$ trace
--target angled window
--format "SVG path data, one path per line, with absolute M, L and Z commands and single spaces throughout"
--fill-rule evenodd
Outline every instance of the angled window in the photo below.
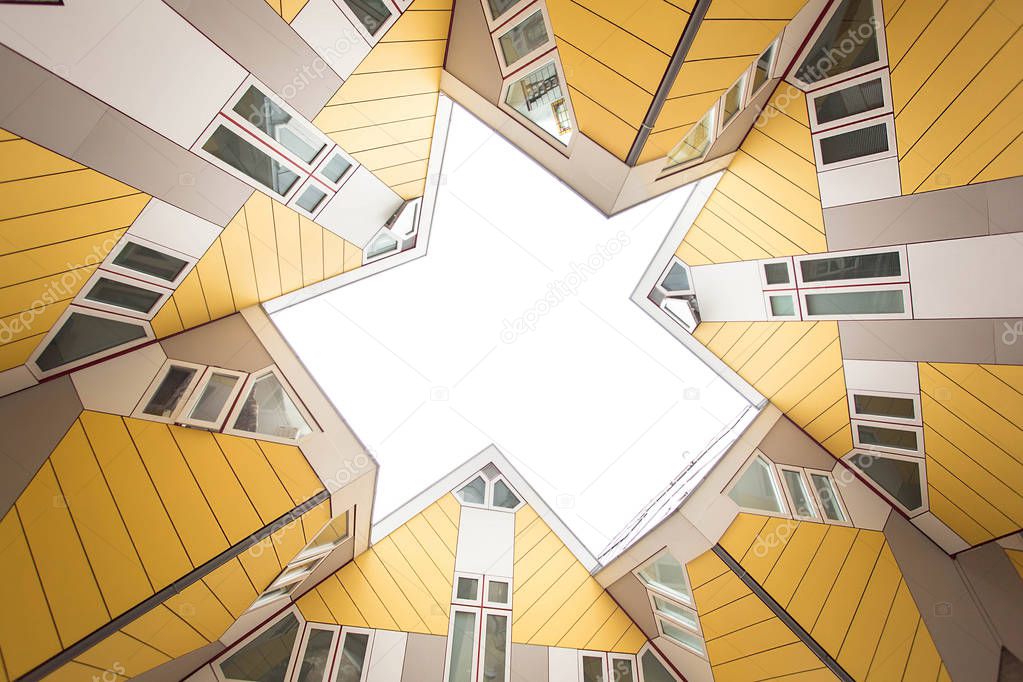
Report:
M 480 594 L 480 589 L 482 582 L 482 577 L 475 576 L 458 575 L 455 580 L 454 597 L 455 601 L 479 604 L 481 599 Z
M 769 46 L 758 58 L 753 67 L 752 76 L 752 81 L 750 89 L 750 99 L 765 85 L 770 78 L 770 74 L 777 41 Z
M 912 316 L 907 307 L 908 285 L 892 285 L 881 287 L 865 287 L 834 289 L 806 290 L 800 292 L 805 312 L 807 318 L 839 319 L 908 318 Z
M 489 463 L 481 471 L 455 490 L 455 495 L 463 505 L 480 506 L 505 511 L 515 511 L 524 504 L 522 497 L 513 490 L 511 486 L 493 463 Z
M 320 531 L 303 551 L 296 557 L 296 561 L 327 554 L 349 538 L 348 511 L 346 511 L 333 519 Z
M 698 618 L 696 613 L 693 609 L 689 608 L 653 593 L 650 593 L 651 598 L 654 610 L 657 615 L 665 617 L 693 631 L 698 633 L 700 630 Z
M 372 36 L 376 36 L 380 29 L 391 17 L 391 12 L 382 0 L 343 0 L 344 4 L 348 6 L 366 30 Z
M 171 423 L 175 421 L 185 400 L 191 393 L 206 369 L 203 365 L 168 360 L 161 369 L 140 402 L 133 416 Z
M 781 260 L 763 262 L 762 267 L 762 277 L 765 288 L 781 288 L 794 286 L 793 280 L 790 269 L 790 261 L 787 259 L 779 259 Z
M 795 77 L 807 84 L 814 84 L 864 67 L 879 61 L 881 52 L 879 48 L 877 30 L 880 23 L 875 15 L 874 0 L 842 0 L 823 27 L 795 73 Z
M 133 282 L 122 276 L 100 271 L 91 283 L 86 285 L 83 299 L 91 305 L 113 312 L 119 312 L 131 315 L 136 314 L 147 319 L 151 318 L 158 308 L 171 294 L 172 290 L 146 286 L 137 280 Z
M 689 605 L 694 604 L 687 576 L 684 567 L 666 550 L 665 549 L 635 572 L 637 577 L 650 589 Z
M 743 99 L 748 72 L 744 72 L 734 84 L 729 89 L 722 98 L 721 107 L 721 129 L 725 128 L 728 124 L 743 107 Z
M 755 456 L 740 475 L 729 491 L 728 496 L 742 508 L 775 514 L 784 514 L 786 511 L 771 463 L 761 456 Z
M 542 10 L 538 9 L 496 39 L 506 67 L 510 67 L 550 43 L 551 39 Z
M 843 132 L 821 138 L 819 142 L 821 154 L 821 161 L 823 165 L 831 165 L 835 163 L 857 158 L 880 154 L 889 150 L 887 127 L 884 123 L 881 123 L 846 132 Z
M 398 241 L 389 231 L 385 230 L 379 233 L 373 240 L 365 252 L 365 259 L 367 262 L 397 250 L 398 246 Z
M 802 471 L 798 469 L 781 468 L 782 477 L 792 509 L 793 516 L 799 519 L 816 520 L 818 515 L 814 499 Z
M 505 91 L 503 102 L 510 110 L 534 125 L 551 139 L 566 146 L 570 140 L 573 127 L 567 93 L 563 85 L 563 76 L 556 61 L 547 61 L 520 78 L 510 82 Z
M 701 656 L 706 656 L 706 651 L 705 646 L 702 638 L 697 634 L 680 626 L 676 623 L 659 616 L 656 620 L 658 630 L 661 634 L 669 639 Z
M 201 146 L 204 151 L 228 165 L 265 188 L 282 197 L 286 197 L 300 176 L 281 160 L 246 140 L 233 130 L 221 123 Z
M 924 489 L 923 460 L 919 458 L 899 456 L 887 453 L 855 451 L 846 458 L 854 467 L 875 483 L 884 494 L 908 513 L 914 513 L 924 506 Z
M 713 137 L 713 129 L 716 113 L 716 106 L 714 106 L 699 120 L 687 134 L 668 154 L 668 162 L 666 169 L 685 164 L 702 158 L 711 144 Z
M 800 319 L 800 312 L 797 305 L 795 295 L 791 293 L 777 293 L 767 292 L 765 296 L 767 304 L 767 317 L 771 320 Z
M 157 245 L 128 235 L 111 253 L 104 265 L 129 276 L 146 280 L 164 286 L 174 287 L 182 279 L 191 263 L 182 255 L 173 254 Z
M 289 612 L 283 617 L 265 629 L 248 642 L 218 664 L 224 678 L 241 682 L 283 682 L 292 654 L 296 647 L 301 626 L 295 615 Z
M 800 284 L 809 286 L 815 284 L 841 282 L 853 280 L 898 280 L 906 277 L 903 266 L 902 250 L 890 250 L 859 253 L 832 255 L 824 257 L 802 257 L 797 260 L 800 274 Z
M 180 421 L 185 424 L 210 429 L 219 429 L 239 392 L 245 378 L 244 373 L 218 368 L 209 368 L 185 405 Z
M 243 95 L 233 106 L 233 111 L 240 116 L 250 125 L 281 145 L 285 149 L 306 163 L 311 163 L 320 153 L 326 145 L 320 136 L 312 131 L 309 126 L 296 119 L 267 95 L 254 85 L 250 85 Z
M 485 504 L 486 483 L 481 476 L 477 476 L 459 490 L 457 495 L 462 502 L 472 504 Z
M 881 77 L 874 77 L 865 81 L 815 96 L 812 101 L 813 112 L 817 124 L 821 125 L 871 112 L 882 109 L 885 105 L 884 90 Z
M 850 392 L 850 401 L 852 418 L 861 417 L 871 419 L 901 423 L 920 423 L 919 395 L 875 392 L 868 393 L 857 390 Z
M 501 606 L 506 606 L 510 605 L 510 584 L 508 580 L 498 579 L 488 577 L 486 580 L 487 586 L 487 590 L 486 601 L 488 605 Z
M 494 481 L 493 486 L 493 499 L 492 503 L 494 506 L 509 509 L 514 509 L 520 504 L 520 500 L 511 490 L 503 480 L 499 479 Z
M 131 346 L 153 336 L 151 330 L 140 322 L 106 313 L 90 312 L 71 306 L 64 315 L 62 321 L 47 335 L 47 339 L 35 356 L 33 362 L 40 372 L 44 374 L 64 369 L 71 369 L 101 354 L 108 354 Z
M 853 428 L 854 444 L 860 447 L 875 449 L 895 450 L 902 452 L 923 454 L 922 441 L 922 430 L 918 427 L 912 426 L 898 427 L 894 425 L 882 425 L 874 423 L 865 423 L 853 421 Z
M 333 678 L 333 682 L 363 682 L 367 670 L 366 661 L 371 643 L 372 631 L 367 631 L 344 628 L 342 635 L 343 639 L 337 659 L 337 669 Z
M 314 213 L 326 197 L 326 193 L 314 186 L 309 186 L 304 189 L 295 202 L 297 206 L 301 208 L 305 211 L 310 214 Z
M 813 490 L 822 512 L 824 518 L 833 523 L 848 524 L 849 520 L 843 506 L 833 479 L 829 473 L 808 472 Z
M 637 682 L 636 663 L 634 657 L 611 653 L 609 654 L 610 674 L 610 678 L 612 682 Z
M 325 678 L 331 663 L 330 656 L 337 630 L 318 627 L 308 627 L 306 633 L 299 658 L 300 662 L 298 672 L 294 678 L 295 682 L 325 682 Z
M 232 426 L 233 430 L 267 437 L 288 442 L 297 441 L 313 432 L 305 418 L 297 406 L 276 370 L 271 371 L 251 379 L 244 398 L 236 410 Z
M 692 292 L 688 270 L 685 265 L 676 259 L 673 259 L 662 279 L 659 286 L 667 293 Z
M 337 185 L 340 181 L 352 167 L 352 163 L 339 151 L 336 151 L 322 168 L 319 173 L 321 176 L 335 185 Z
M 642 673 L 642 678 L 643 682 L 678 682 L 678 678 L 671 672 L 666 664 L 654 650 L 647 644 L 638 656 Z
M 490 18 L 494 21 L 496 21 L 506 14 L 514 7 L 519 4 L 523 0 L 486 0 L 486 3 L 489 10 Z

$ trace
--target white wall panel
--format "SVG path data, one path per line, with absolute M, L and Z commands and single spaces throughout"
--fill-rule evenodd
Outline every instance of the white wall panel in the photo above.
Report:
M 377 232 L 387 221 L 404 201 L 365 168 L 360 166 L 355 170 L 350 178 L 317 216 L 316 222 L 320 225 L 363 249 Z
M 461 513 L 455 567 L 456 571 L 461 572 L 505 576 L 513 576 L 514 522 L 514 514 L 506 512 L 462 506 Z
M 1023 315 L 1023 244 L 1018 235 L 1009 234 L 908 245 L 908 255 L 914 315 L 918 319 L 953 318 L 1012 317 Z
M 366 681 L 367 682 L 398 682 L 402 676 L 408 633 L 382 630 L 375 630 Z
M 129 229 L 129 233 L 195 257 L 200 259 L 220 233 L 221 228 L 208 221 L 193 215 L 161 200 L 152 198 Z
M 846 383 L 848 390 L 861 390 L 915 394 L 919 392 L 919 379 L 917 366 L 915 362 L 872 361 L 866 360 L 844 360 L 844 366 Z
M 548 649 L 549 655 L 549 678 L 550 682 L 577 682 L 579 679 L 579 661 L 578 650 L 552 647 Z
M 695 266 L 691 268 L 693 283 L 699 305 L 701 321 L 750 321 L 767 320 L 759 266 L 755 261 Z
M 186 148 L 190 146 L 248 73 L 160 0 L 105 0 L 101 2 L 69 2 L 60 7 L 37 7 L 29 5 L 0 5 L 0 42 Z
M 884 159 L 818 173 L 819 186 L 822 206 L 825 208 L 897 196 L 901 196 L 901 183 L 897 156 Z
M 344 13 L 330 0 L 310 0 L 292 21 L 291 26 L 320 56 L 330 67 L 344 79 L 347 79 L 370 51 L 370 46 Z

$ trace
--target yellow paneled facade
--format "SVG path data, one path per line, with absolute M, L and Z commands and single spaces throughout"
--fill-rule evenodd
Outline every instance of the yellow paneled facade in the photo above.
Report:
M 401 197 L 410 199 L 422 196 L 425 190 L 428 164 L 451 14 L 451 0 L 415 0 L 388 30 L 359 66 L 314 119 L 316 125 Z
M 0 647 L 9 675 L 18 677 L 246 538 L 324 489 L 298 448 L 86 410 L 77 419 L 0 523 L 5 549 L 3 595 L 25 618 L 3 620 Z M 193 604 L 178 614 L 193 618 L 207 642 L 217 638 L 232 620 L 227 614 L 246 609 L 248 592 L 236 592 L 240 584 L 228 584 L 227 577 L 243 575 L 224 567 L 207 576 L 205 586 L 195 585 L 166 604 Z M 309 529 L 298 524 L 253 548 L 238 560 L 252 586 L 252 596 L 264 589 L 286 563 L 329 518 L 329 507 L 322 505 L 308 512 Z M 222 592 L 233 607 L 221 614 L 208 594 Z M 276 550 L 281 551 L 271 570 L 253 570 Z M 137 620 L 124 629 L 129 633 L 142 627 Z
M 361 266 L 363 255 L 360 249 L 293 210 L 256 191 L 235 216 L 153 319 L 153 328 L 158 339 L 231 314 L 248 306 L 263 302 Z
M 719 543 L 805 631 L 856 680 L 925 680 L 948 679 L 948 675 L 899 568 L 882 532 L 740 513 Z
M 287 22 L 290 24 L 301 10 L 305 7 L 309 0 L 267 0 L 268 5 Z
M 1023 6 L 1014 0 L 998 0 L 988 3 L 961 1 L 937 3 L 926 0 L 884 0 L 886 36 L 888 47 L 902 189 L 907 194 L 1023 175 L 1023 90 L 1018 65 L 1023 57 Z
M 804 682 L 824 682 L 838 679 L 822 662 L 725 564 L 711 549 L 688 563 L 686 567 L 706 645 L 708 659 L 716 682 L 749 682 L 772 679 L 797 680 Z
M 24 364 L 40 342 L 121 236 L 140 214 L 150 196 L 6 131 L 0 130 L 0 371 Z

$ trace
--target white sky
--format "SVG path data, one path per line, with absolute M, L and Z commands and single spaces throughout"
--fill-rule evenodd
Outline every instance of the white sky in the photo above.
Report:
M 541 167 L 456 105 L 453 112 L 444 169 L 427 256 L 277 313 L 273 317 L 304 362 L 381 465 L 373 520 L 380 519 L 486 446 L 494 442 L 595 555 L 706 444 L 747 405 L 737 393 L 630 301 L 629 296 L 691 191 L 684 187 L 608 220 Z M 530 320 L 532 329 L 510 331 L 515 320 Z

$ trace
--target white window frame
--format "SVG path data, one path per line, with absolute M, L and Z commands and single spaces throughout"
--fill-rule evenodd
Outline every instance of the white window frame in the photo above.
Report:
M 781 258 L 763 259 L 758 261 L 758 266 L 761 280 L 761 284 L 764 291 L 788 290 L 797 288 L 797 281 L 795 278 L 795 265 L 792 257 L 783 257 Z M 771 264 L 784 264 L 788 270 L 789 282 L 778 284 L 768 284 L 765 266 Z
M 859 165 L 874 161 L 898 156 L 894 117 L 891 113 L 862 120 L 835 128 L 829 128 L 826 132 L 813 133 L 812 138 L 816 168 L 819 173 L 831 170 Z M 884 151 L 825 164 L 822 157 L 821 144 L 822 139 L 830 138 L 857 130 L 881 124 L 885 126 L 889 148 Z
M 819 501 L 811 488 L 811 483 L 805 471 L 802 467 L 783 465 L 777 465 L 779 476 L 786 499 L 790 509 L 793 519 L 804 521 L 818 522 L 827 522 L 819 506 Z M 797 507 L 791 490 L 783 475 L 787 471 L 797 474 L 802 482 L 809 503 L 814 515 L 801 515 L 797 513 Z
M 171 359 L 167 359 L 164 363 L 151 383 L 144 393 L 131 414 L 131 417 L 170 424 L 177 423 L 177 418 L 194 391 L 196 386 L 202 378 L 207 368 L 206 365 Z M 195 372 L 181 396 L 170 417 L 163 417 L 146 413 L 143 411 L 173 366 L 178 367 L 194 369 Z
M 751 101 L 765 88 L 769 85 L 770 81 L 775 77 L 775 72 L 779 57 L 781 38 L 781 33 L 767 47 L 758 54 L 749 67 L 749 72 L 746 99 L 745 104 L 747 107 Z M 756 70 L 756 65 L 759 60 L 768 50 L 772 50 L 767 69 L 767 78 L 763 84 L 755 90 L 753 88 L 753 83 Z
M 602 679 L 609 682 L 610 678 L 609 664 L 607 652 L 590 650 L 577 650 L 577 657 L 579 682 L 585 682 L 583 663 L 585 658 L 596 658 L 602 661 Z
M 693 593 L 691 581 L 688 575 L 688 571 L 684 563 L 675 558 L 669 547 L 665 546 L 653 554 L 631 571 L 643 587 L 650 592 L 653 592 L 674 602 L 681 603 L 691 609 L 695 609 L 695 600 L 691 593 Z M 687 589 L 689 593 L 689 604 L 684 601 L 680 601 L 679 596 L 647 582 L 641 573 L 646 567 L 652 564 L 663 555 L 668 555 L 670 558 L 681 566 Z
M 356 30 L 365 41 L 369 44 L 370 48 L 374 47 L 383 37 L 398 19 L 404 10 L 396 6 L 394 2 L 383 0 L 383 4 L 388 5 L 391 12 L 390 17 L 382 23 L 375 36 L 368 30 L 351 9 L 343 0 L 336 0 L 334 3 L 351 23 Z
M 482 597 L 482 604 L 484 608 L 495 610 L 501 610 L 510 611 L 512 607 L 513 591 L 513 582 L 511 577 L 485 575 L 484 578 L 484 585 Z M 502 582 L 508 584 L 508 603 L 494 602 L 489 599 L 490 584 L 494 582 Z
M 741 510 L 754 514 L 779 518 L 792 518 L 791 511 L 788 507 L 789 503 L 784 492 L 780 474 L 777 465 L 769 458 L 763 455 L 759 450 L 755 450 L 743 465 L 722 489 L 722 493 Z M 781 512 L 776 512 L 739 505 L 729 494 L 733 488 L 758 458 L 767 463 L 774 487 L 782 508 Z
M 400 236 L 395 234 L 385 225 L 379 229 L 365 245 L 362 250 L 363 256 L 363 264 L 366 264 L 384 259 L 395 255 L 403 251 L 403 240 Z M 380 253 L 375 255 L 370 256 L 370 247 L 379 237 L 385 233 L 395 240 L 396 244 L 395 248 Z
M 504 680 L 511 680 L 510 668 L 512 653 L 511 641 L 512 623 L 512 614 L 510 610 L 485 608 L 479 612 L 481 620 L 478 630 L 478 640 L 476 644 L 478 661 L 476 675 L 473 679 L 483 682 L 479 668 L 485 661 L 485 650 L 484 646 L 488 632 L 487 616 L 492 615 L 504 617 L 506 621 L 505 656 Z
M 889 73 L 887 66 L 882 66 L 873 71 L 867 72 L 854 78 L 840 81 L 807 94 L 808 114 L 812 133 L 827 132 L 844 127 L 849 124 L 880 117 L 893 112 L 893 103 Z M 823 96 L 874 80 L 881 80 L 883 105 L 879 108 L 844 117 L 822 124 L 818 122 L 814 100 Z
M 317 177 L 314 175 L 308 175 L 301 181 L 301 185 L 287 205 L 291 209 L 314 221 L 320 213 L 335 196 L 336 192 L 330 188 Z M 298 202 L 304 192 L 309 186 L 324 192 L 324 196 L 320 201 L 313 212 L 308 211 L 299 205 Z
M 853 449 L 842 458 L 843 462 L 867 485 L 874 491 L 910 517 L 915 517 L 929 510 L 927 475 L 925 458 L 880 450 Z M 917 465 L 920 475 L 921 506 L 915 510 L 910 510 L 885 490 L 858 467 L 851 460 L 858 455 L 908 461 Z
M 490 509 L 491 492 L 489 482 L 482 471 L 477 471 L 466 479 L 455 486 L 451 491 L 460 504 L 467 507 L 482 509 Z M 482 503 L 468 502 L 464 501 L 458 493 L 467 485 L 477 478 L 478 476 L 484 483 L 484 500 Z
M 224 427 L 228 415 L 233 411 L 236 402 L 248 375 L 244 372 L 212 366 L 208 366 L 202 377 L 196 385 L 180 410 L 177 423 L 183 424 L 200 428 L 219 431 Z M 229 375 L 237 377 L 238 381 L 236 381 L 215 422 L 210 422 L 194 419 L 188 416 L 202 395 L 203 391 L 215 373 Z M 246 434 L 251 438 L 253 434 Z
M 293 563 L 309 559 L 324 558 L 346 542 L 352 538 L 351 519 L 354 509 L 349 509 L 331 517 L 331 519 L 318 530 L 314 537 L 293 560 Z M 343 515 L 345 515 L 346 523 L 346 527 L 345 536 L 340 540 L 324 548 L 310 548 L 311 543 L 332 523 Z
M 705 116 L 710 116 L 709 137 L 708 144 L 700 156 L 677 164 L 672 162 L 670 149 L 666 156 L 667 162 L 657 179 L 662 179 L 680 171 L 690 168 L 703 163 L 717 139 L 717 123 L 719 116 L 720 101 L 716 100 L 707 112 L 697 120 L 676 145 L 672 146 L 672 151 L 688 137 Z
M 473 641 L 472 662 L 469 680 L 477 680 L 480 660 L 481 636 L 484 610 L 479 607 L 470 607 L 453 604 L 450 610 L 448 634 L 445 651 L 444 680 L 450 679 L 452 646 L 454 641 L 453 635 L 455 623 L 454 613 L 459 612 L 472 613 L 476 619 Z M 507 653 L 510 660 L 510 647 Z
M 871 320 L 894 319 L 913 319 L 913 314 L 909 283 L 895 284 L 839 286 L 799 289 L 799 301 L 801 308 L 801 315 L 803 320 Z M 831 315 L 813 315 L 809 313 L 806 298 L 809 295 L 825 293 L 846 293 L 854 290 L 859 291 L 887 291 L 898 290 L 903 292 L 904 313 L 878 313 Z
M 276 364 L 248 374 L 234 399 L 226 419 L 223 430 L 227 434 L 292 445 L 299 443 L 305 438 L 320 431 L 318 424 L 306 408 Z M 252 388 L 258 380 L 270 374 L 275 375 L 278 381 L 302 417 L 311 433 L 297 440 L 236 429 L 234 425 L 240 414 L 244 402 Z
M 851 419 L 865 421 L 886 423 L 900 426 L 909 425 L 922 426 L 922 418 L 920 394 L 858 389 L 849 389 L 847 392 Z M 897 398 L 911 400 L 914 406 L 914 417 L 910 419 L 899 417 L 862 413 L 857 410 L 855 402 L 855 395 L 889 398 Z
M 554 149 L 566 156 L 570 156 L 579 137 L 580 133 L 566 78 L 564 69 L 556 49 L 548 55 L 531 62 L 528 69 L 524 68 L 518 70 L 503 82 L 498 105 L 501 110 L 526 127 L 542 140 Z M 553 63 L 560 82 L 572 126 L 572 133 L 568 142 L 564 143 L 506 103 L 507 94 L 512 86 L 527 75 L 546 66 L 549 63 Z
M 821 34 L 827 26 L 836 12 L 841 3 L 835 2 L 810 36 L 792 63 L 790 79 L 797 87 L 805 92 L 813 92 L 836 82 L 847 80 L 862 74 L 888 65 L 888 55 L 884 24 L 884 13 L 881 6 L 881 0 L 871 0 L 873 4 L 875 33 L 879 59 L 863 66 L 832 76 L 823 79 L 814 83 L 807 83 L 799 79 L 796 74 Z
M 70 304 L 60 315 L 29 356 L 26 365 L 31 373 L 38 379 L 42 379 L 69 372 L 81 367 L 145 344 L 155 340 L 155 334 L 149 321 L 107 311 Z M 50 370 L 44 370 L 38 366 L 37 361 L 44 351 L 74 313 L 131 324 L 142 328 L 143 336 L 133 340 L 58 366 Z
M 874 420 L 851 419 L 853 446 L 864 451 L 893 453 L 918 457 L 925 457 L 924 434 L 922 426 L 907 424 L 899 424 Z M 870 444 L 865 444 L 860 441 L 857 427 L 861 425 L 876 428 L 886 428 L 891 430 L 912 432 L 916 435 L 917 443 L 917 448 L 913 450 L 884 446 L 878 446 Z
M 719 99 L 717 107 L 716 126 L 716 130 L 715 139 L 743 112 L 748 101 L 748 91 L 751 85 L 752 66 L 741 73 L 729 88 L 726 89 Z M 738 101 L 738 107 L 732 117 L 727 121 L 724 120 L 725 101 L 728 94 L 737 84 L 740 90 Z
M 522 496 L 508 480 L 503 474 L 495 476 L 492 480 L 487 481 L 488 486 L 488 494 L 489 508 L 495 511 L 513 513 L 521 509 L 525 502 Z M 498 506 L 494 503 L 494 486 L 498 480 L 504 483 L 520 502 L 513 508 Z M 486 481 L 485 475 L 484 480 Z
M 283 599 L 290 599 L 290 595 L 298 585 L 298 583 L 291 583 L 278 587 L 268 588 L 255 599 L 248 609 L 250 611 L 255 610 L 267 605 Z M 279 591 L 284 591 L 284 594 L 273 594 Z
M 851 287 L 863 287 L 861 285 L 900 284 L 909 282 L 909 271 L 906 245 L 896 246 L 826 252 L 797 256 L 793 258 L 793 271 L 796 278 L 794 288 L 802 289 L 827 289 Z M 897 276 L 834 280 L 822 282 L 804 282 L 801 266 L 802 262 L 868 255 L 894 252 L 898 254 L 901 274 Z
M 332 679 L 333 663 L 339 646 L 341 629 L 340 625 L 334 625 L 321 623 L 307 622 L 301 637 L 300 645 L 289 666 L 289 673 L 285 676 L 286 680 L 297 680 L 310 638 L 313 630 L 331 631 L 333 635 L 331 643 L 328 649 L 327 661 L 322 678 L 312 682 L 327 682 Z
M 674 667 L 649 640 L 635 655 L 636 663 L 637 679 L 641 682 L 648 682 L 643 674 L 641 661 L 644 654 L 648 652 L 653 654 L 674 679 L 678 680 L 679 678 Z
M 104 268 L 98 268 L 80 289 L 73 302 L 83 307 L 91 308 L 143 320 L 152 320 L 174 292 L 174 289 L 153 284 L 148 281 L 124 275 L 119 272 L 105 270 Z M 89 292 L 101 279 L 106 279 L 122 283 L 161 295 L 149 312 L 143 312 L 87 298 Z
M 694 294 L 692 271 L 690 266 L 676 256 L 673 255 L 666 266 L 662 271 L 655 285 L 658 291 L 662 293 L 665 297 L 681 297 L 690 294 Z M 663 283 L 675 263 L 680 265 L 685 272 L 689 286 L 686 290 L 668 290 L 663 287 Z
M 365 682 L 369 674 L 371 658 L 375 641 L 375 631 L 372 629 L 344 625 L 340 629 L 340 635 L 336 640 L 334 654 L 332 663 L 329 669 L 329 675 L 328 679 L 332 680 L 336 679 L 340 669 L 341 663 L 341 655 L 346 637 L 350 633 L 367 635 L 368 639 L 366 653 L 361 673 L 360 682 Z
M 802 309 L 797 289 L 772 289 L 763 292 L 766 319 L 772 321 L 798 321 L 802 320 Z M 791 298 L 793 303 L 793 315 L 775 315 L 771 306 L 771 297 L 787 296 Z
M 333 193 L 340 191 L 341 187 L 350 179 L 360 164 L 335 143 L 332 148 L 328 150 L 312 175 L 323 186 L 330 189 Z M 333 182 L 323 174 L 323 170 L 335 156 L 339 156 L 347 162 L 349 166 L 340 177 L 337 182 Z M 325 201 L 329 202 L 329 198 Z
M 307 622 L 296 605 L 292 605 L 268 621 L 259 626 L 249 634 L 221 652 L 209 666 L 218 682 L 235 682 L 231 678 L 227 678 L 221 670 L 220 665 L 225 659 L 230 658 L 232 654 L 238 651 L 258 637 L 265 631 L 283 619 L 289 614 L 293 615 L 297 620 L 299 625 L 299 630 L 289 658 L 289 665 L 285 679 L 289 679 L 295 656 L 302 643 Z
M 648 587 L 647 591 L 649 604 L 652 612 L 656 618 L 663 618 L 672 624 L 677 626 L 694 634 L 703 639 L 702 626 L 700 623 L 698 613 L 695 606 L 686 605 L 676 599 L 667 597 L 660 593 L 653 590 Z M 697 624 L 695 629 L 690 625 L 681 621 L 676 617 L 664 611 L 658 609 L 655 601 L 655 597 L 666 600 L 688 612 L 691 612 Z
M 136 280 L 172 290 L 177 288 L 192 270 L 198 261 L 196 257 L 134 235 L 129 231 L 122 236 L 110 251 L 102 263 L 101 268 L 108 272 L 124 276 L 132 280 Z M 173 282 L 166 280 L 135 270 L 115 264 L 114 260 L 127 246 L 129 241 L 187 262 Z
M 609 673 L 608 682 L 618 682 L 615 673 L 615 661 L 627 661 L 631 664 L 633 673 L 633 680 L 639 681 L 639 666 L 636 656 L 618 653 L 609 652 L 607 656 Z
M 806 478 L 810 486 L 810 490 L 813 497 L 821 514 L 820 520 L 829 525 L 836 525 L 850 527 L 853 525 L 849 512 L 842 498 L 836 479 L 831 471 L 822 470 L 810 468 L 803 468 Z M 824 505 L 818 492 L 811 479 L 812 475 L 826 476 L 829 481 L 837 503 L 845 520 L 844 521 L 834 520 L 827 517 L 824 512 Z
M 498 59 L 503 77 L 507 78 L 518 71 L 526 69 L 530 63 L 556 47 L 554 33 L 546 6 L 543 0 L 537 0 L 524 7 L 505 23 L 491 32 L 491 37 Z M 541 13 L 548 39 L 543 44 L 524 55 L 512 64 L 507 64 L 499 39 L 539 11 Z M 486 0 L 482 1 L 486 6 Z
M 683 627 L 676 621 L 672 619 L 664 617 L 661 612 L 657 612 L 654 617 L 655 622 L 658 634 L 671 642 L 700 657 L 707 660 L 706 641 L 701 636 L 697 636 L 703 644 L 704 650 L 701 651 L 665 633 L 662 623 L 666 621 L 673 626 L 679 627 L 685 631 L 694 634 L 691 628 Z
M 280 573 L 267 589 L 275 589 L 302 582 L 315 571 L 324 555 L 318 555 L 312 557 L 299 559 L 297 557 L 283 568 Z M 296 571 L 296 569 L 302 569 L 297 574 L 288 576 L 289 572 Z
M 529 0 L 520 0 L 511 6 L 501 18 L 494 18 L 491 13 L 491 9 L 487 0 L 481 0 L 485 17 L 488 25 L 489 31 L 492 33 L 496 32 L 515 19 L 516 16 L 522 12 L 524 7 L 529 4 Z
M 476 608 L 478 609 L 483 607 L 485 592 L 485 576 L 481 574 L 468 573 L 464 572 L 455 572 L 452 585 L 451 603 L 455 605 Z M 458 597 L 458 582 L 459 578 L 474 579 L 478 581 L 478 586 L 477 599 L 473 600 L 467 600 Z

